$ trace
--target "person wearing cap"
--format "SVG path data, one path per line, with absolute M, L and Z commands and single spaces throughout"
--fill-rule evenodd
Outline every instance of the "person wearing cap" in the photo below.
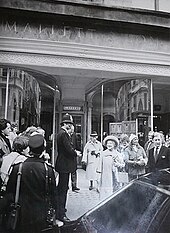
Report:
M 99 165 L 97 169 L 97 172 L 101 174 L 101 177 L 99 183 L 100 183 L 99 190 L 100 194 L 100 198 L 102 201 L 105 197 L 106 198 L 112 194 L 118 187 L 118 173 L 119 169 L 121 169 L 125 166 L 122 155 L 121 154 L 117 149 L 119 144 L 119 141 L 117 137 L 112 135 L 108 135 L 103 141 L 103 144 L 107 149 L 101 153 L 100 161 Z
M 77 153 L 73 146 L 68 130 L 70 130 L 72 125 L 74 124 L 73 119 L 71 115 L 67 113 L 63 117 L 61 124 L 61 128 L 57 136 L 57 143 L 58 155 L 56 160 L 55 169 L 59 174 L 58 184 L 57 188 L 58 204 L 57 219 L 65 223 L 67 223 L 71 220 L 66 216 L 66 204 L 69 181 L 70 174 L 76 171 L 77 167 Z
M 93 131 L 90 135 L 90 139 L 86 144 L 83 151 L 82 163 L 86 164 L 86 176 L 90 183 L 89 188 L 89 190 L 92 190 L 94 187 L 94 182 L 96 181 L 97 183 L 97 175 L 96 171 L 100 155 L 103 150 L 102 144 L 97 140 L 98 136 L 97 132 L 95 131 Z
M 20 212 L 19 219 L 15 232 L 20 233 L 40 233 L 44 229 L 48 227 L 47 217 L 47 213 L 49 205 L 47 199 L 49 200 L 52 207 L 56 209 L 56 184 L 53 166 L 49 164 L 44 161 L 44 160 L 41 156 L 45 148 L 44 145 L 44 138 L 41 134 L 37 134 L 29 137 L 28 146 L 29 144 L 30 152 L 29 151 L 30 156 L 23 163 L 21 173 L 21 178 L 19 196 Z M 14 165 L 8 181 L 7 188 L 7 194 L 15 198 L 16 186 L 17 175 L 20 163 Z M 46 177 L 48 171 L 48 188 L 49 192 L 47 192 Z
M 126 165 L 128 171 L 127 171 L 129 176 L 129 180 L 132 180 L 144 174 L 145 174 L 145 168 L 148 160 L 144 149 L 142 146 L 141 147 L 138 141 L 138 136 L 134 134 L 131 134 L 129 138 L 129 145 L 125 150 L 127 154 L 127 160 L 125 161 Z

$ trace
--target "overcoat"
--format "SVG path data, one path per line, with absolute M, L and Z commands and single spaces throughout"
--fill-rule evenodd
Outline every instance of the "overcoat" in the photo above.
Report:
M 97 140 L 94 144 L 90 139 L 86 144 L 83 151 L 83 155 L 82 162 L 85 162 L 87 165 L 86 172 L 86 176 L 88 180 L 97 180 L 97 174 L 96 172 L 99 161 L 99 159 L 100 155 L 103 150 L 102 144 L 98 141 Z M 96 155 L 94 155 L 92 152 L 94 151 Z M 97 158 L 96 156 L 98 153 L 99 155 Z
M 143 148 L 139 144 L 137 147 L 137 152 L 133 147 L 129 146 L 125 149 L 125 150 L 127 154 L 127 161 L 125 161 L 128 166 L 128 174 L 131 175 L 140 175 L 145 174 L 145 168 L 148 160 L 145 152 Z M 136 162 L 139 163 L 141 164 L 136 164 Z
M 57 136 L 57 142 L 58 156 L 56 161 L 55 168 L 57 172 L 66 173 L 70 173 L 74 172 L 77 168 L 77 154 L 71 141 L 71 139 L 68 133 L 62 128 L 61 129 Z

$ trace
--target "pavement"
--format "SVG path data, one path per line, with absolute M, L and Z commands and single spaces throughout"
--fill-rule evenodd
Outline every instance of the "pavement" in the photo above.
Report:
M 90 191 L 89 188 L 89 182 L 86 178 L 86 175 L 84 170 L 82 169 L 77 169 L 78 178 L 77 179 L 77 187 L 81 188 L 79 189 L 81 190 L 77 192 L 73 192 L 71 188 L 71 181 L 70 181 L 68 194 L 67 201 L 67 206 L 66 204 L 67 211 L 66 213 L 67 217 L 71 219 L 71 220 L 75 220 L 80 217 L 88 211 L 94 207 L 100 202 L 99 193 L 94 189 Z

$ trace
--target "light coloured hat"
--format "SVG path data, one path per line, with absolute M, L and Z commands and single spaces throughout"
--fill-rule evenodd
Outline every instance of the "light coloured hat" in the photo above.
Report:
M 138 136 L 134 134 L 131 134 L 129 138 L 130 144 L 134 138 L 138 138 Z
M 107 146 L 106 145 L 108 140 L 114 141 L 116 144 L 116 148 L 118 146 L 119 142 L 118 138 L 112 135 L 110 135 L 106 137 L 103 141 L 103 145 Z

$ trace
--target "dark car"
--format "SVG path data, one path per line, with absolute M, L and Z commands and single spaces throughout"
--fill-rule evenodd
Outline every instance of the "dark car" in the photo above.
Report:
M 63 226 L 60 230 L 60 232 L 65 233 L 170 233 L 170 169 L 166 169 L 145 175 L 131 182 L 125 187 L 118 191 L 101 203 L 81 217 L 72 223 L 68 225 Z

